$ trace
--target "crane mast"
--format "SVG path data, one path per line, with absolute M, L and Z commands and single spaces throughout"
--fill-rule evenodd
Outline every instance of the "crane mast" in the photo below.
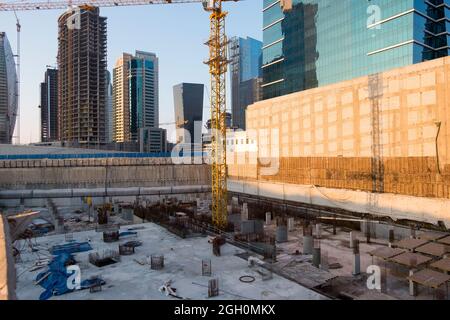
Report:
M 218 228 L 223 229 L 227 226 L 227 172 L 226 149 L 226 75 L 228 63 L 227 52 L 228 40 L 225 31 L 225 21 L 227 14 L 222 8 L 222 3 L 226 1 L 243 1 L 241 0 L 122 0 L 57 0 L 45 1 L 39 0 L 15 1 L 0 2 L 0 11 L 39 10 L 64 9 L 73 6 L 88 6 L 106 7 L 139 5 L 162 4 L 193 3 L 202 3 L 205 10 L 210 13 L 210 36 L 206 44 L 209 48 L 209 59 L 205 62 L 209 67 L 211 79 L 211 92 L 210 97 L 212 141 L 211 156 L 212 198 L 212 221 Z
M 225 20 L 227 13 L 222 10 L 222 0 L 211 0 L 207 3 L 203 3 L 206 10 L 211 12 L 210 21 L 210 37 L 206 44 L 209 46 L 209 60 L 205 63 L 209 65 L 211 80 L 210 88 L 211 92 L 210 96 L 212 144 L 211 149 L 212 203 L 212 215 L 213 223 L 219 228 L 224 229 L 227 224 L 227 173 L 226 150 L 226 77 L 228 63 L 227 54 L 227 48 L 228 42 L 225 31 Z

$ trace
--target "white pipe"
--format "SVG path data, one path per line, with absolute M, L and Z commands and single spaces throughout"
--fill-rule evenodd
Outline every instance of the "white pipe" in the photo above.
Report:
M 151 187 L 112 188 L 70 189 L 31 190 L 6 190 L 0 191 L 0 199 L 31 199 L 54 198 L 67 198 L 88 197 L 86 196 L 97 197 L 124 196 L 135 196 L 158 195 L 176 194 L 199 193 L 204 193 L 211 192 L 211 185 L 193 185 L 191 186 Z

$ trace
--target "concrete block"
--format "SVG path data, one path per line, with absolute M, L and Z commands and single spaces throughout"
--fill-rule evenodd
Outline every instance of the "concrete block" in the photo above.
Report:
M 312 236 L 306 235 L 308 236 L 303 236 L 303 254 L 308 255 L 312 254 L 313 252 L 314 241 Z
M 266 225 L 270 225 L 272 222 L 272 216 L 271 212 L 266 212 L 266 219 L 265 221 Z
M 291 217 L 287 219 L 287 227 L 289 232 L 294 230 L 295 226 L 295 219 L 292 217 Z
M 288 233 L 287 226 L 283 225 L 278 225 L 276 229 L 276 241 L 280 243 L 289 241 L 288 240 Z

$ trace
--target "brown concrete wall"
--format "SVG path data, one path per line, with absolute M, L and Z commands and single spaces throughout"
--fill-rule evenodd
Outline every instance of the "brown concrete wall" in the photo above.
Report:
M 275 182 L 304 185 L 314 185 L 322 187 L 366 191 L 373 191 L 372 158 L 315 157 L 299 158 L 281 158 L 279 162 L 279 169 L 277 174 L 268 176 L 261 174 L 262 165 L 252 166 L 253 170 L 258 172 L 257 177 L 249 177 L 248 170 L 249 165 L 235 165 L 230 173 L 232 179 L 242 180 Z M 432 157 L 411 157 L 407 158 L 384 158 L 383 163 L 384 173 L 380 180 L 382 183 L 384 192 L 388 193 L 437 198 L 450 198 L 450 168 L 448 164 L 440 175 L 437 170 L 436 159 Z

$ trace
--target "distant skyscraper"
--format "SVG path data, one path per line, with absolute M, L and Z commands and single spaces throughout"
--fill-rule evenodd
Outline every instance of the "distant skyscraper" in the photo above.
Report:
M 194 139 L 201 139 L 203 108 L 204 84 L 186 83 L 181 83 L 173 87 L 174 97 L 175 118 L 177 131 L 177 143 L 195 143 Z M 185 134 L 189 132 L 189 137 Z
M 59 131 L 60 139 L 64 142 L 86 145 L 94 145 L 106 143 L 106 128 L 105 110 L 107 103 L 107 30 L 106 18 L 100 16 L 98 7 L 85 6 L 81 8 L 69 8 L 58 20 L 59 29 L 58 68 L 59 122 Z
M 158 59 L 155 54 L 136 50 L 136 54 L 129 63 L 130 114 L 131 136 L 133 140 L 138 140 L 140 128 L 159 128 L 159 88 Z
M 129 63 L 132 59 L 132 55 L 124 53 L 116 62 L 113 72 L 113 142 L 124 142 L 131 141 L 130 124 L 130 107 L 129 103 L 130 99 L 129 88 Z
M 149 53 L 137 50 L 135 56 L 125 53 L 117 61 L 113 73 L 113 86 L 114 142 L 138 141 L 139 137 L 139 130 L 142 128 L 158 128 L 159 124 L 159 86 L 158 59 L 154 53 Z
M 16 119 L 16 115 L 18 106 L 18 89 L 17 76 L 13 52 L 12 51 L 9 42 L 5 33 L 0 32 L 0 143 L 8 144 L 12 143 L 12 139 L 14 131 Z
M 43 142 L 58 141 L 58 93 L 57 89 L 58 73 L 57 69 L 47 69 L 44 76 L 44 81 L 40 85 L 40 94 L 41 132 L 41 141 Z
M 231 39 L 229 47 L 231 63 L 230 67 L 232 106 L 232 121 L 234 127 L 245 129 L 245 111 L 248 105 L 252 104 L 260 100 L 261 69 L 262 55 L 262 42 L 249 37 L 245 39 L 236 37 Z
M 450 44 L 448 35 L 450 30 L 448 0 L 429 1 L 425 0 L 385 0 L 381 1 L 327 0 L 263 0 L 263 98 L 266 99 L 380 72 L 449 55 Z
M 156 128 L 147 127 L 138 129 L 140 134 L 139 139 L 140 152 L 151 153 L 157 153 L 168 152 L 167 133 L 166 129 L 160 128 Z
M 106 133 L 106 142 L 109 142 L 108 143 L 113 141 L 113 98 L 112 87 L 113 89 L 112 83 L 111 74 L 108 70 L 107 73 L 107 102 L 105 111 L 106 113 L 105 117 L 106 121 L 106 127 L 105 125 Z

